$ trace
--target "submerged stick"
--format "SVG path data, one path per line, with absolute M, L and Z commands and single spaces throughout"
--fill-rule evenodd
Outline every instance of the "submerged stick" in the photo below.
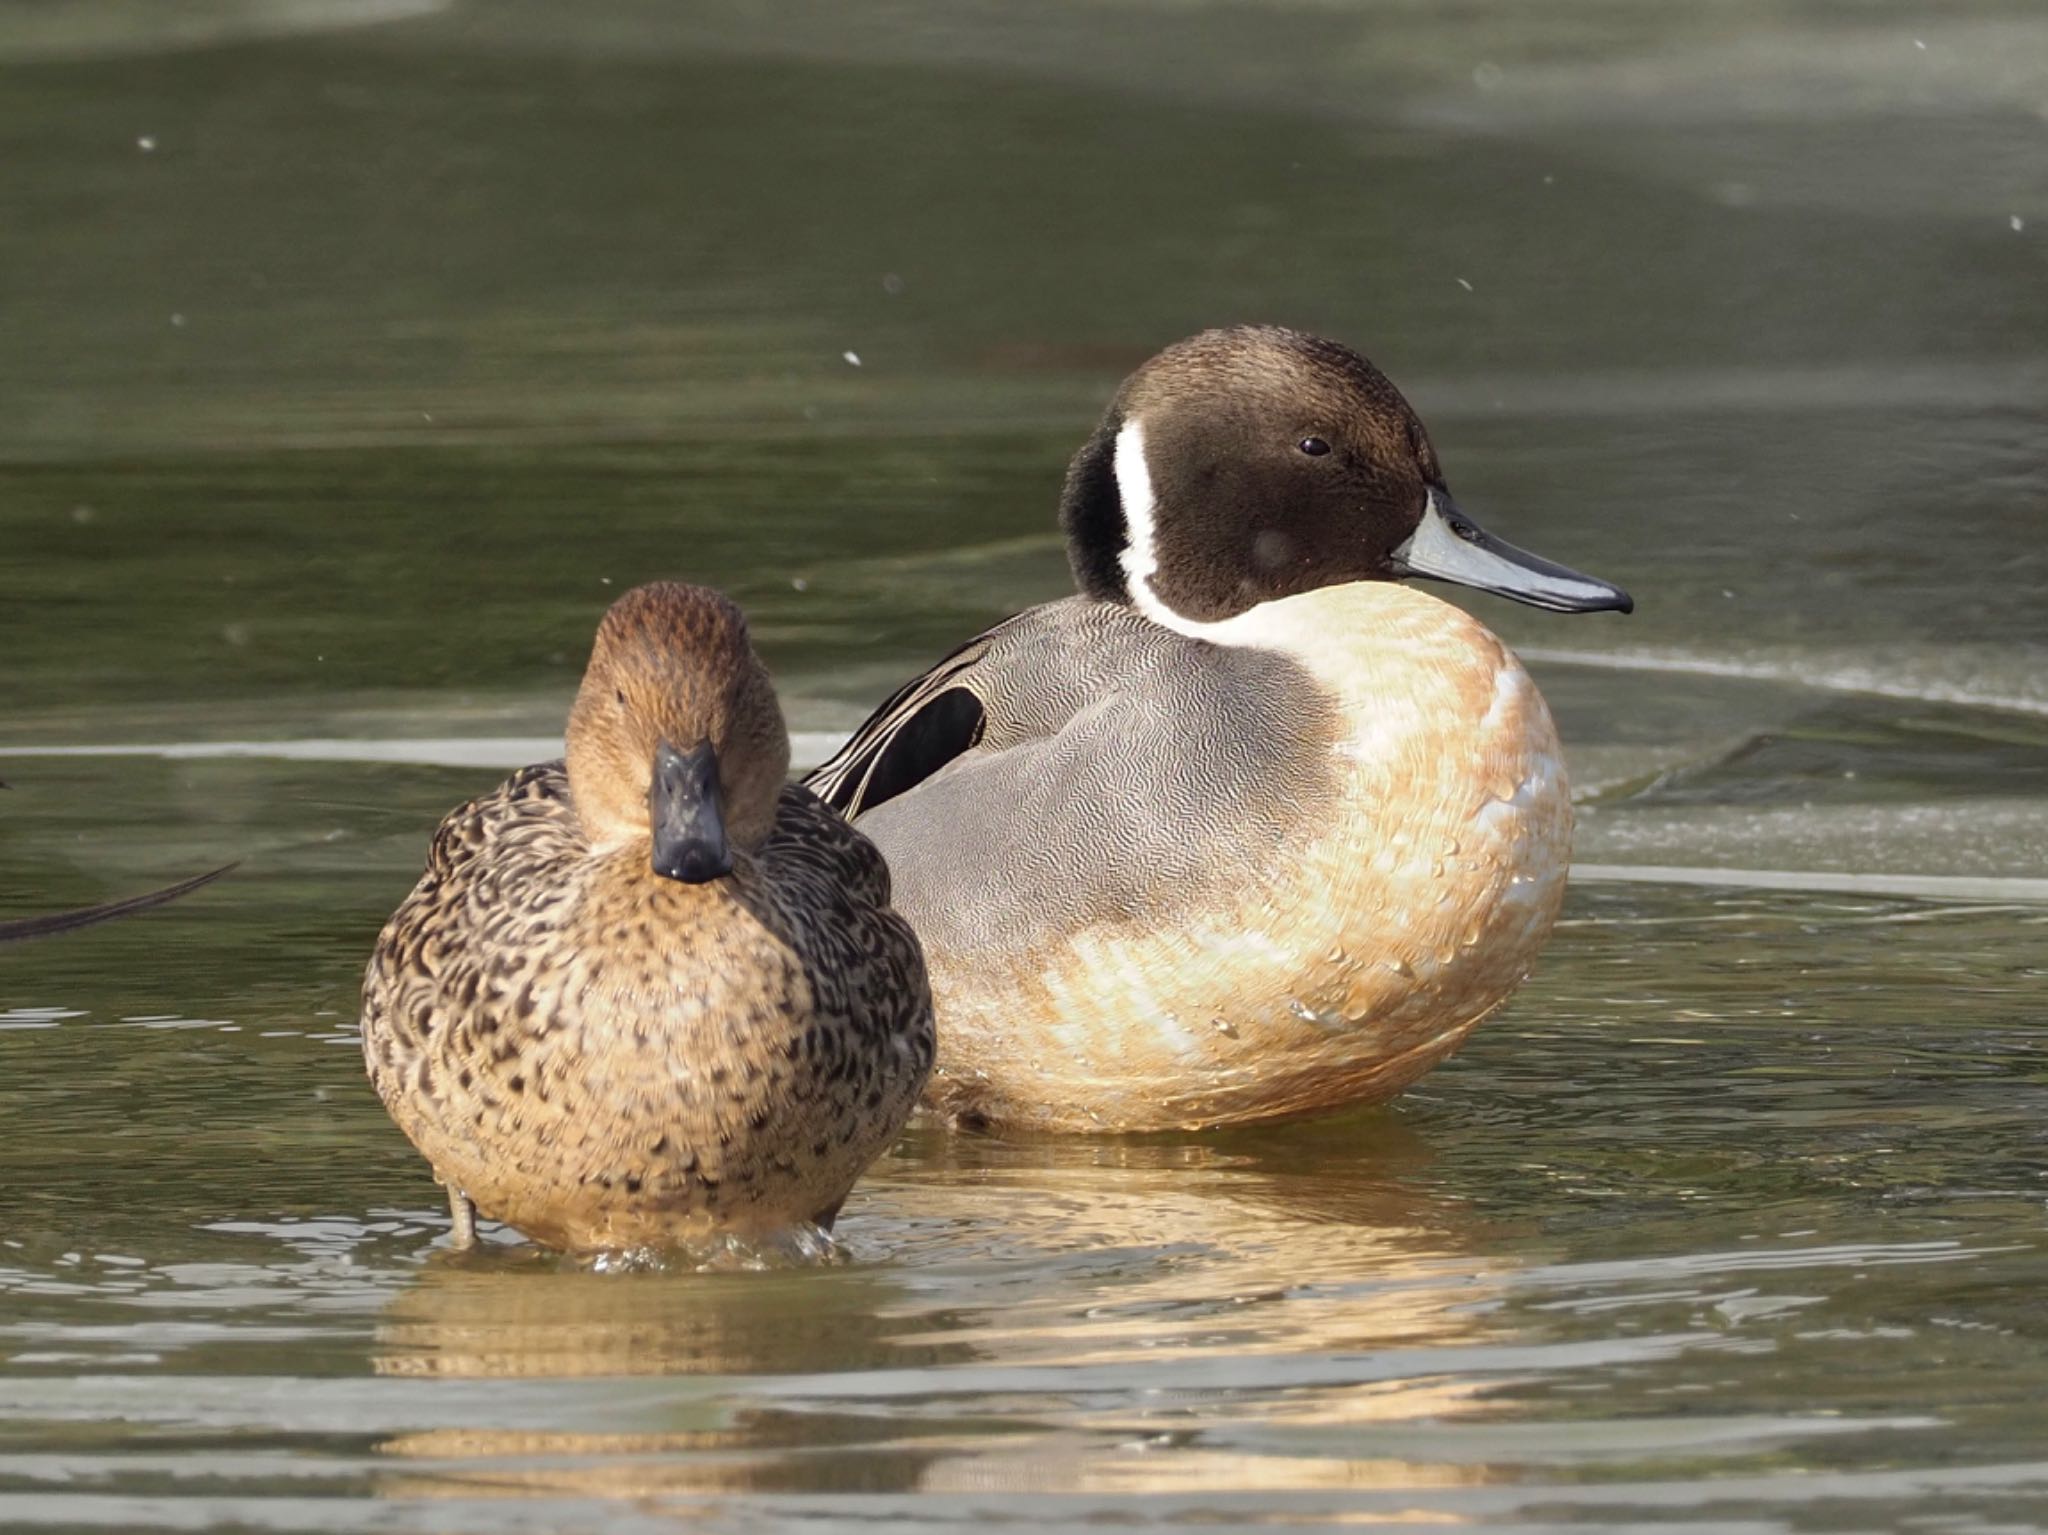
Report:
M 83 908 L 31 917 L 0 920 L 0 942 L 41 937 L 74 930 L 160 906 L 216 880 L 236 867 L 237 863 L 230 864 L 142 895 Z

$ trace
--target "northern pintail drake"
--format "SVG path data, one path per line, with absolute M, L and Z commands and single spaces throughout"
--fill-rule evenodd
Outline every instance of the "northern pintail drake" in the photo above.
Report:
M 369 1073 L 386 1108 L 449 1188 L 459 1245 L 470 1241 L 477 1211 L 558 1249 L 599 1251 L 672 1246 L 719 1234 L 768 1235 L 812 1221 L 828 1227 L 858 1177 L 901 1131 L 929 1075 L 935 1050 L 931 998 L 916 937 L 890 906 L 889 874 L 871 842 L 788 777 L 789 738 L 768 676 L 734 604 L 704 588 L 657 582 L 625 594 L 605 615 L 568 724 L 566 760 L 529 767 L 440 823 L 423 877 L 383 930 L 365 976 L 361 1037 Z
M 871 837 L 891 863 L 898 906 L 920 932 L 938 1004 L 940 1055 L 928 1102 L 952 1120 L 1057 1132 L 1188 1129 L 1297 1116 L 1390 1097 L 1443 1059 L 1531 973 L 1564 894 L 1573 822 L 1560 746 L 1546 704 L 1518 660 L 1474 617 L 1398 582 L 1419 575 L 1566 612 L 1632 609 L 1626 593 L 1490 537 L 1454 504 L 1424 426 L 1385 376 L 1345 346 L 1282 328 L 1208 331 L 1168 348 L 1129 377 L 1067 472 L 1061 516 L 1079 595 L 1025 611 L 972 640 L 892 696 L 809 784 Z

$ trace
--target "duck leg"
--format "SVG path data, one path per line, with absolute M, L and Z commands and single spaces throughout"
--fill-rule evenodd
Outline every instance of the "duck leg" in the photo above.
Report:
M 476 1241 L 476 1217 L 475 1206 L 463 1192 L 452 1185 L 447 1186 L 452 1221 L 451 1244 L 455 1250 L 466 1250 L 474 1246 Z

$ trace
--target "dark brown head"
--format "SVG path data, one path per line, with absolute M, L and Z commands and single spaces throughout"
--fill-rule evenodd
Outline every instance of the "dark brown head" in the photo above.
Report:
M 768 674 L 751 646 L 744 616 L 733 602 L 709 588 L 658 581 L 627 592 L 604 615 L 569 722 L 567 765 L 577 812 L 592 846 L 610 848 L 644 840 L 655 873 L 697 884 L 729 872 L 731 847 L 752 849 L 769 833 L 788 768 L 789 738 Z
M 1125 381 L 1096 432 L 1070 465 L 1061 515 L 1078 584 L 1089 596 L 1133 604 L 1160 622 L 1195 633 L 1271 600 L 1358 580 L 1433 576 L 1561 611 L 1630 610 L 1630 599 L 1620 589 L 1532 556 L 1484 533 L 1454 506 L 1426 429 L 1394 386 L 1364 358 L 1337 343 L 1278 327 L 1239 327 L 1205 332 L 1165 349 Z

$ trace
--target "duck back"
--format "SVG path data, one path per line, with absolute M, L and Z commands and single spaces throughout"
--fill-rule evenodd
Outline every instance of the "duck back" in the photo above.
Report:
M 887 853 L 899 903 L 929 946 L 958 957 L 1033 953 L 1073 932 L 1106 924 L 1162 924 L 1294 856 L 1342 795 L 1341 773 L 1327 746 L 1337 724 L 1334 704 L 1298 663 L 1283 654 L 1212 646 L 1168 631 L 1123 608 L 1076 597 L 1032 610 L 998 630 L 977 673 L 988 719 L 981 741 L 907 794 L 865 811 L 858 824 Z M 962 891 L 963 849 L 971 869 L 1000 872 L 973 891 Z

